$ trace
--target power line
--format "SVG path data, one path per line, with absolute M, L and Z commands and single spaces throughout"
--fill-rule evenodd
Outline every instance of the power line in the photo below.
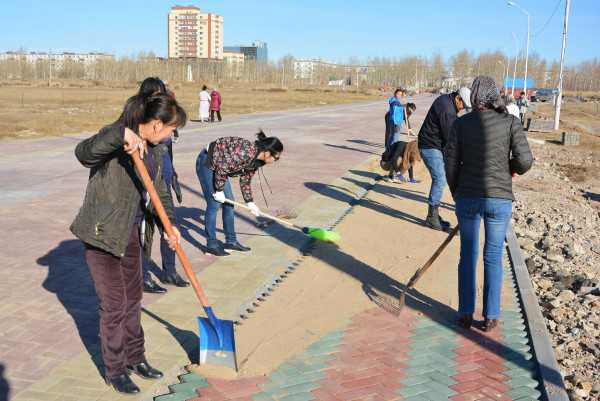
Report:
M 555 7 L 553 12 L 542 28 L 531 36 L 535 37 L 542 33 L 551 21 L 555 15 L 562 1 L 563 0 L 558 0 Z

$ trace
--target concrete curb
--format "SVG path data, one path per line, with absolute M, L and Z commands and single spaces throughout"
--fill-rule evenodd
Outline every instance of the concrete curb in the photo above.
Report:
M 543 395 L 546 401 L 570 401 L 565 386 L 546 326 L 540 310 L 535 292 L 531 284 L 531 281 L 512 223 L 507 232 L 506 238 L 510 259 L 518 288 L 518 295 L 526 320 L 538 369 L 539 380 L 542 386 Z

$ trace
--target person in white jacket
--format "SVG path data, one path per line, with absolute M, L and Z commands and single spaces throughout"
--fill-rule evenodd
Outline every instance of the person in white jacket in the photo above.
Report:
M 203 85 L 202 90 L 199 94 L 199 120 L 202 122 L 209 122 L 210 107 L 211 97 L 207 89 L 208 89 L 206 85 Z
M 509 94 L 505 97 L 506 108 L 509 114 L 510 114 L 520 119 L 520 111 L 518 106 L 516 105 L 515 100 L 513 95 Z

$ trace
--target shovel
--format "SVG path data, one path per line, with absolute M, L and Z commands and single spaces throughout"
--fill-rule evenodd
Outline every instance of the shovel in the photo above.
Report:
M 397 313 L 399 316 L 405 304 L 406 292 L 410 289 L 414 287 L 418 281 L 425 273 L 431 266 L 444 250 L 458 232 L 459 228 L 458 223 L 450 232 L 448 236 L 424 265 L 416 271 L 410 279 L 406 286 L 404 291 L 402 291 L 399 297 L 399 307 Z
M 190 261 L 181 246 L 177 243 L 175 251 L 196 294 L 205 311 L 207 318 L 198 317 L 199 331 L 199 363 L 222 365 L 237 371 L 237 367 L 235 351 L 234 324 L 232 320 L 221 320 L 216 317 L 192 269 Z M 168 236 L 174 236 L 174 231 L 146 168 L 138 152 L 134 152 L 132 158 L 136 168 L 150 197 L 152 203 Z
M 311 237 L 324 242 L 330 242 L 334 243 L 340 240 L 341 236 L 337 232 L 326 230 L 321 228 L 307 227 L 303 227 L 295 224 L 286 220 L 281 219 L 263 212 L 261 210 L 260 215 L 276 222 L 298 230 Z M 246 210 L 252 210 L 246 205 L 232 200 L 226 199 L 225 200 L 226 203 L 242 208 Z

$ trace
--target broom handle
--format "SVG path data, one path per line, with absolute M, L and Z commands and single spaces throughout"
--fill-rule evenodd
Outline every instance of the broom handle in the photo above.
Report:
M 290 222 L 276 217 L 268 214 L 261 211 L 260 214 L 265 217 L 272 220 L 284 225 L 285 225 L 298 229 L 302 230 L 302 227 Z M 246 205 L 226 198 L 225 202 L 230 204 L 247 210 L 252 210 Z
M 134 152 L 132 156 L 135 166 L 142 179 L 144 186 L 149 194 L 152 203 L 168 236 L 172 237 L 174 233 L 173 227 L 167 215 L 153 183 L 143 162 L 140 157 L 138 152 Z M 191 264 L 187 256 L 183 250 L 180 244 L 176 244 L 175 251 L 194 290 L 200 302 L 204 308 L 210 307 L 209 302 L 194 273 L 192 269 Z
M 414 273 L 406 287 L 408 289 L 413 287 L 421 277 L 430 267 L 444 250 L 454 237 L 457 233 L 459 229 L 458 223 L 452 230 L 442 244 L 438 248 L 425 264 Z

